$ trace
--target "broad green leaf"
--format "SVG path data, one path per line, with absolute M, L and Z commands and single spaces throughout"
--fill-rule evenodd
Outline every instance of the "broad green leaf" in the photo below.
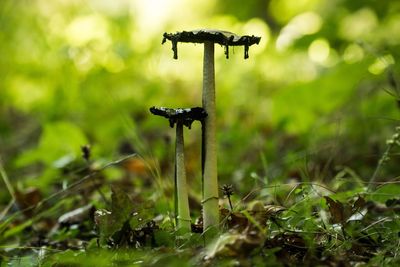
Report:
M 37 162 L 42 162 L 48 165 L 53 165 L 53 167 L 60 167 L 64 166 L 72 161 L 80 155 L 80 147 L 88 143 L 88 141 L 81 129 L 77 126 L 69 122 L 63 121 L 58 122 L 48 123 L 43 127 L 43 131 L 40 137 L 38 147 L 23 154 L 16 161 L 17 166 L 25 166 Z
M 134 206 L 132 201 L 127 194 L 121 189 L 117 187 L 112 187 L 112 214 L 115 219 L 123 224 L 126 221 L 130 218 L 134 209 Z
M 174 237 L 171 232 L 170 232 L 163 230 L 156 230 L 155 233 L 155 241 L 158 246 L 173 247 L 174 247 L 175 243 L 174 241 Z
M 131 216 L 134 207 L 132 202 L 128 195 L 122 190 L 117 187 L 112 187 L 112 197 L 111 212 L 106 210 L 97 210 L 95 214 L 95 218 L 99 231 L 101 244 L 105 241 L 110 237 L 116 232 L 120 230 L 124 224 Z
M 400 193 L 400 185 L 398 184 L 387 184 L 380 187 L 368 196 L 369 201 L 370 200 L 379 202 L 384 203 L 389 199 L 391 199 L 395 197 L 398 197 Z

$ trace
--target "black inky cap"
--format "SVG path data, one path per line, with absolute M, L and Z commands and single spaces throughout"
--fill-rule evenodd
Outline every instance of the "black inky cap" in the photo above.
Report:
M 177 46 L 177 42 L 203 43 L 209 41 L 225 46 L 225 52 L 226 58 L 229 58 L 229 46 L 244 46 L 244 58 L 246 59 L 249 57 L 248 52 L 250 46 L 254 44 L 259 44 L 261 37 L 251 36 L 246 35 L 242 36 L 239 36 L 233 33 L 225 31 L 201 29 L 202 30 L 186 31 L 178 32 L 174 34 L 170 33 L 164 33 L 163 38 L 162 45 L 169 39 L 172 43 L 172 49 L 174 53 L 174 59 L 178 59 Z
M 200 107 L 188 108 L 180 108 L 172 109 L 174 108 L 156 107 L 152 107 L 151 106 L 150 111 L 152 114 L 164 117 L 168 119 L 171 127 L 173 128 L 175 123 L 179 121 L 184 125 L 190 129 L 192 124 L 194 120 L 202 121 L 206 116 L 207 118 L 207 114 L 204 109 Z

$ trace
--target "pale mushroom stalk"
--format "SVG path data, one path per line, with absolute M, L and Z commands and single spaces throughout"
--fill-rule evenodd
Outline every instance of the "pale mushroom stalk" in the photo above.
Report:
M 204 142 L 203 149 L 203 197 L 202 203 L 203 205 L 203 226 L 204 232 L 212 231 L 211 227 L 216 227 L 219 223 L 218 192 L 217 156 L 216 127 L 216 112 L 215 89 L 214 53 L 214 42 L 204 42 L 203 80 L 203 90 L 202 103 L 204 109 L 208 115 L 204 122 L 203 133 Z
M 208 116 L 204 109 L 199 107 L 191 108 L 179 108 L 175 109 L 159 107 L 161 108 L 152 107 L 150 110 L 152 114 L 167 118 L 171 127 L 173 127 L 176 123 L 176 138 L 175 161 L 175 177 L 174 181 L 175 189 L 175 208 L 177 229 L 181 229 L 185 232 L 191 231 L 191 221 L 188 197 L 188 189 L 185 166 L 184 147 L 183 125 L 190 129 L 193 121 L 197 120 L 204 124 L 204 119 Z
M 186 231 L 190 231 L 191 227 L 191 221 L 189 205 L 188 196 L 185 165 L 184 152 L 184 145 L 183 126 L 182 122 L 178 121 L 176 127 L 176 142 L 175 165 L 175 178 L 176 184 L 177 206 L 177 228 L 182 229 Z

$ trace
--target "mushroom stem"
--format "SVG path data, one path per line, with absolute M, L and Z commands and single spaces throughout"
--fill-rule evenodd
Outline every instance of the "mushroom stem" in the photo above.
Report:
M 208 115 L 204 121 L 204 127 L 205 133 L 203 133 L 204 137 L 203 156 L 204 161 L 203 180 L 203 232 L 209 232 L 211 236 L 213 232 L 210 228 L 218 229 L 219 219 L 218 196 L 217 156 L 216 133 L 216 113 L 215 90 L 214 58 L 214 43 L 210 41 L 206 41 L 204 44 L 204 54 L 203 77 L 203 96 L 202 100 L 204 109 Z
M 188 197 L 185 166 L 184 161 L 184 147 L 183 126 L 182 122 L 178 121 L 176 127 L 176 157 L 175 161 L 176 167 L 176 171 L 175 175 L 176 181 L 177 207 L 177 229 L 182 229 L 186 231 L 190 231 L 191 227 L 191 222 L 189 206 Z

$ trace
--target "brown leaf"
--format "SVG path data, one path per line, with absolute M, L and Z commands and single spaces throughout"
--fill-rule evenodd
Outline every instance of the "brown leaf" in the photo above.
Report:
M 255 248 L 260 247 L 264 244 L 265 240 L 265 236 L 261 233 L 250 229 L 251 228 L 246 228 L 246 230 L 240 232 L 233 231 L 223 234 L 207 247 L 206 252 L 205 260 L 211 260 L 216 257 L 221 256 L 228 257 L 226 256 L 235 257 L 245 257 L 249 255 Z
M 345 207 L 340 201 L 336 200 L 336 201 L 327 196 L 323 197 L 326 199 L 328 205 L 332 220 L 333 223 L 338 223 L 342 224 L 346 222 L 346 220 L 350 217 L 351 213 L 348 209 L 350 207 Z
M 287 210 L 286 208 L 281 206 L 275 205 L 265 205 L 264 208 L 265 212 L 269 217 L 273 217 L 277 215 L 286 210 Z
M 15 191 L 16 201 L 19 207 L 23 212 L 26 217 L 30 217 L 33 216 L 33 210 L 32 208 L 40 202 L 43 198 L 41 191 L 37 188 L 33 187 L 31 187 L 22 191 L 18 190 Z
M 247 227 L 249 222 L 248 220 L 242 213 L 238 212 L 232 212 L 227 209 L 223 208 L 220 210 L 221 214 L 221 218 L 223 218 L 227 225 L 229 229 L 238 229 L 236 230 L 241 231 L 243 230 Z
M 354 203 L 352 209 L 353 213 L 354 213 L 364 208 L 366 204 L 366 202 L 364 198 L 360 196 L 359 196 L 357 200 Z
M 143 159 L 134 157 L 124 162 L 124 167 L 128 172 L 133 173 L 139 175 L 146 175 L 148 170 L 145 162 Z
M 94 208 L 92 204 L 88 204 L 88 205 L 81 207 L 78 208 L 68 212 L 59 217 L 58 222 L 58 224 L 63 226 L 67 226 L 75 224 L 79 224 L 90 219 L 94 212 Z

